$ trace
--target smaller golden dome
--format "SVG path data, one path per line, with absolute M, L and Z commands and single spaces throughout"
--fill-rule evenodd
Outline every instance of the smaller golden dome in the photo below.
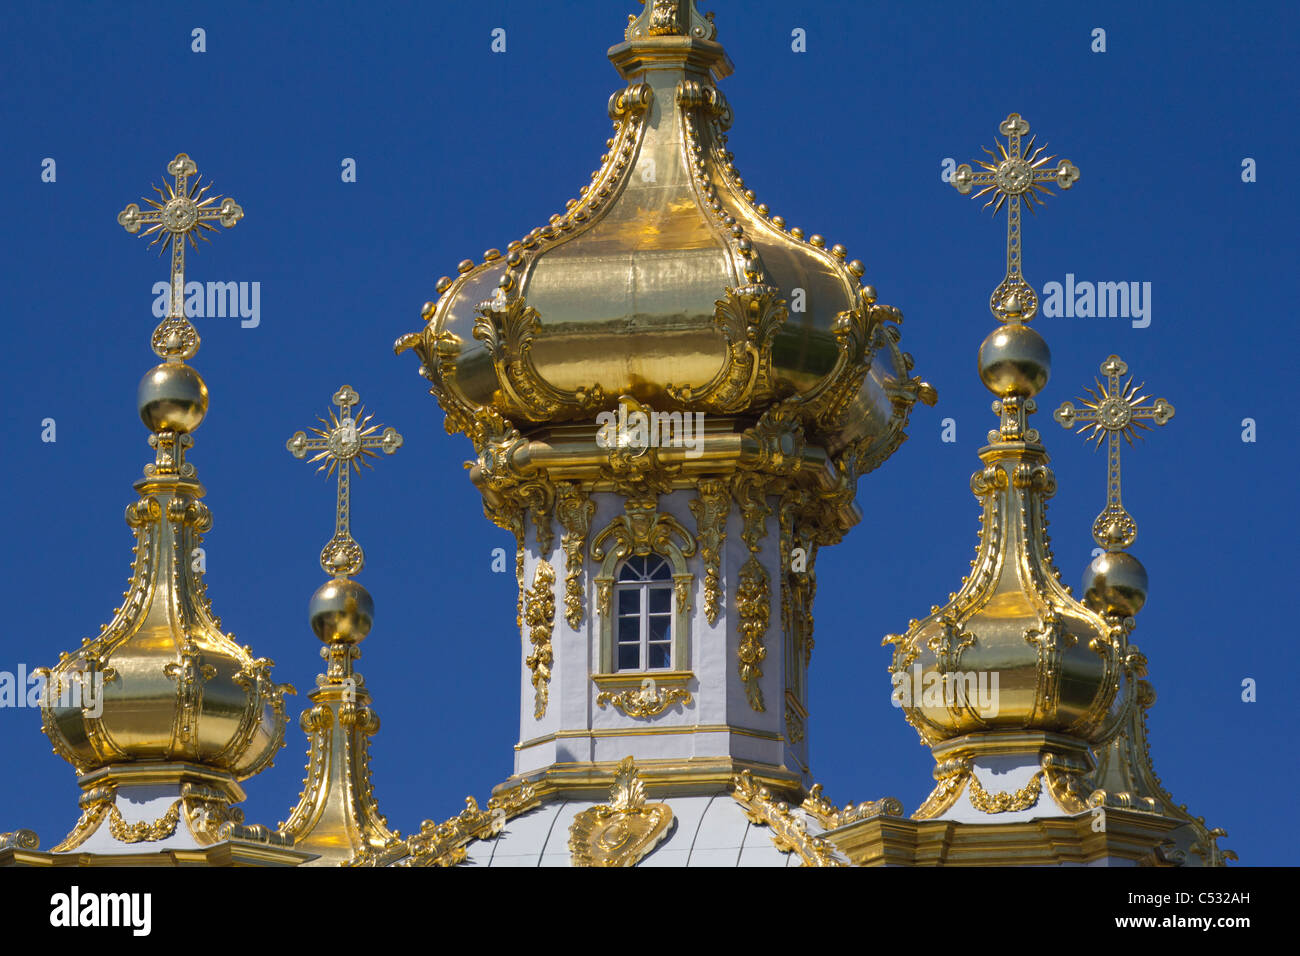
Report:
M 165 362 L 148 371 L 141 380 L 138 390 L 138 409 L 144 424 L 153 432 L 173 431 L 180 433 L 192 433 L 202 422 L 207 412 L 209 399 L 208 390 L 201 376 L 190 366 L 177 362 Z

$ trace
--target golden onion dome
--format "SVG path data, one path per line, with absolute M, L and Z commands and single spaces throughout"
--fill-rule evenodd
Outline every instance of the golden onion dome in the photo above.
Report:
M 960 590 L 922 620 L 910 621 L 907 633 L 884 638 L 896 647 L 891 665 L 895 701 L 931 747 L 967 734 L 1034 732 L 1061 734 L 1095 744 L 1109 740 L 1132 704 L 1133 677 L 1143 666 L 1139 654 L 1127 644 L 1125 617 L 1141 603 L 1116 604 L 1112 592 L 1129 595 L 1127 565 L 1094 574 L 1109 601 L 1078 602 L 1060 581 L 1047 536 L 1046 502 L 1056 491 L 1056 481 L 1038 431 L 1026 423 L 1036 408 L 1034 397 L 1048 381 L 1051 357 L 1041 336 L 1019 321 L 1019 310 L 1013 306 L 1010 321 L 990 334 L 979 349 L 979 377 L 996 397 L 993 410 L 1001 416 L 1001 428 L 988 434 L 989 444 L 978 453 L 985 466 L 971 476 L 971 489 L 983 505 L 979 546 Z
M 283 692 L 293 690 L 270 679 L 270 661 L 256 657 L 222 630 L 206 592 L 202 538 L 213 522 L 193 466 L 184 460 L 192 430 L 200 424 L 207 407 L 207 389 L 197 371 L 174 358 L 147 373 L 139 388 L 140 417 L 151 427 L 156 459 L 135 486 L 141 497 L 126 509 L 126 521 L 136 534 L 132 574 L 122 607 L 95 639 L 86 639 L 78 651 L 61 654 L 59 663 L 48 671 L 42 726 L 57 752 L 83 774 L 111 765 L 151 761 L 196 764 L 244 779 L 267 767 L 283 742 L 285 719 Z
M 396 350 L 415 349 L 448 417 L 447 430 L 474 433 L 475 415 L 489 408 L 523 430 L 539 424 L 590 419 L 625 395 L 653 409 L 756 415 L 781 400 L 792 399 L 809 435 L 834 455 L 851 442 L 892 450 L 916 398 L 933 403 L 933 389 L 911 376 L 912 359 L 897 348 L 899 310 L 877 304 L 874 289 L 861 283 L 865 268 L 839 245 L 792 225 L 759 201 L 726 145 L 732 112 L 715 82 L 732 72 L 710 16 L 701 15 L 691 0 L 655 0 L 629 22 L 624 40 L 607 53 L 627 84 L 608 100 L 613 132 L 597 170 L 562 211 L 505 247 L 460 263 L 456 277 L 438 281 L 439 299 L 424 306 L 425 330 L 399 339 Z

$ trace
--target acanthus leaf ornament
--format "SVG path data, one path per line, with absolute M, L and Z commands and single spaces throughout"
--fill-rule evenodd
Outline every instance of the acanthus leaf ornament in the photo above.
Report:
M 578 813 L 571 824 L 569 845 L 573 866 L 622 867 L 634 866 L 666 838 L 673 821 L 672 809 L 665 803 L 647 803 L 643 784 L 631 756 L 622 759 L 616 770 L 609 804 L 599 804 Z
M 727 343 L 723 365 L 710 381 L 699 387 L 667 385 L 665 391 L 674 399 L 686 405 L 720 413 L 733 412 L 749 407 L 756 395 L 771 394 L 771 351 L 773 338 L 788 317 L 786 302 L 778 298 L 779 290 L 769 286 L 753 285 L 739 288 L 727 288 L 725 297 L 716 301 L 714 324 Z
M 503 406 L 507 412 L 531 420 L 552 420 L 558 417 L 580 417 L 598 410 L 605 402 L 604 392 L 598 387 L 569 391 L 557 388 L 546 380 L 538 370 L 532 359 L 532 345 L 543 325 L 537 310 L 527 305 L 522 296 L 507 296 L 503 294 L 497 298 L 485 301 L 478 306 L 478 317 L 473 328 L 474 337 L 484 342 L 491 357 L 503 398 Z

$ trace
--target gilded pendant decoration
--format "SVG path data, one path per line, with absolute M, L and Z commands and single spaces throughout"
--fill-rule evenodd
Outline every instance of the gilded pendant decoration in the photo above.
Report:
M 767 787 L 759 785 L 747 770 L 733 778 L 733 797 L 741 806 L 750 822 L 770 828 L 773 844 L 783 853 L 797 853 L 804 867 L 836 867 L 847 865 L 828 841 L 808 833 L 806 822 L 796 816 L 785 802 L 775 800 Z
M 730 494 L 724 479 L 700 479 L 697 488 L 697 497 L 688 504 L 696 520 L 696 535 L 705 571 L 704 590 L 704 612 L 710 625 L 715 625 L 721 608 L 720 556 L 726 533 L 726 522 L 730 507 Z
M 569 846 L 573 866 L 604 867 L 627 867 L 635 865 L 665 839 L 673 822 L 673 811 L 664 803 L 647 804 L 643 785 L 632 759 L 629 755 L 620 762 L 616 770 L 609 804 L 596 805 L 577 814 L 570 828 Z
M 741 535 L 751 554 L 739 572 L 736 599 L 740 640 L 737 649 L 739 675 L 745 687 L 748 701 L 753 711 L 765 711 L 765 703 L 760 684 L 763 674 L 761 665 L 767 654 L 764 642 L 771 611 L 771 587 L 768 572 L 757 559 L 766 530 L 766 518 L 772 513 L 764 498 L 767 492 L 766 476 L 754 473 L 742 473 L 733 480 L 732 491 L 741 509 L 743 525 Z
M 559 482 L 556 488 L 555 514 L 564 530 L 561 540 L 561 546 L 565 555 L 565 618 L 571 628 L 578 629 L 583 619 L 583 593 L 584 547 L 596 509 L 596 505 L 577 482 Z
M 536 567 L 532 586 L 527 592 L 524 612 L 525 622 L 529 629 L 529 639 L 533 649 L 526 659 L 526 664 L 532 672 L 532 683 L 535 689 L 534 716 L 539 719 L 546 714 L 549 696 L 549 683 L 553 659 L 552 640 L 555 612 L 555 573 L 550 563 L 542 559 Z
M 767 629 L 770 612 L 770 587 L 767 571 L 752 554 L 740 571 L 736 602 L 739 620 L 740 642 L 738 647 L 739 675 L 745 686 L 747 698 L 752 709 L 761 712 L 766 709 L 760 683 L 763 673 L 761 665 L 767 654 L 763 641 Z
M 659 687 L 653 677 L 645 677 L 638 688 L 620 692 L 602 691 L 597 695 L 596 702 L 603 709 L 608 703 L 627 716 L 638 718 L 647 718 L 657 716 L 678 701 L 689 705 L 693 699 L 690 692 L 682 687 Z

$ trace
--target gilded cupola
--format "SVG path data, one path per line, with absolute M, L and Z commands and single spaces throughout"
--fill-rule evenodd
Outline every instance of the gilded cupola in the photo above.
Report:
M 83 818 L 59 850 L 72 850 L 90 840 L 106 817 L 112 845 L 168 840 L 203 845 L 216 841 L 219 823 L 240 818 L 231 805 L 244 797 L 237 783 L 267 768 L 283 743 L 285 724 L 283 694 L 293 689 L 272 680 L 271 663 L 223 631 L 204 582 L 205 555 L 201 542 L 213 523 L 195 467 L 185 456 L 208 409 L 208 390 L 200 374 L 186 363 L 200 347 L 198 333 L 183 313 L 184 243 L 215 221 L 232 228 L 243 214 L 233 199 L 208 196 L 191 158 L 180 153 L 167 168 L 175 180 L 148 211 L 131 204 L 117 217 L 128 232 L 152 235 L 172 257 L 172 307 L 153 335 L 153 349 L 164 361 L 147 372 L 138 388 L 138 408 L 156 455 L 134 486 L 139 497 L 126 508 L 126 522 L 135 535 L 133 566 L 123 603 L 106 626 L 48 671 L 42 726 L 56 749 L 81 775 Z M 140 814 L 160 799 L 156 820 L 132 819 Z
M 911 376 L 912 358 L 899 350 L 899 310 L 877 303 L 874 288 L 862 284 L 864 264 L 849 258 L 844 246 L 803 230 L 761 202 L 726 143 L 733 112 L 716 82 L 733 71 L 710 15 L 702 15 L 691 0 L 657 0 L 629 19 L 624 40 L 607 52 L 626 84 L 608 99 L 613 130 L 590 182 L 550 220 L 504 246 L 459 263 L 456 276 L 439 279 L 437 301 L 425 305 L 426 329 L 398 340 L 398 351 L 414 348 L 447 416 L 447 429 L 482 437 L 482 411 L 490 409 L 526 433 L 540 425 L 590 420 L 626 395 L 650 409 L 755 416 L 783 400 L 816 442 L 837 457 L 851 444 L 859 458 L 884 459 L 901 440 L 908 411 L 918 397 L 932 403 L 933 389 Z

